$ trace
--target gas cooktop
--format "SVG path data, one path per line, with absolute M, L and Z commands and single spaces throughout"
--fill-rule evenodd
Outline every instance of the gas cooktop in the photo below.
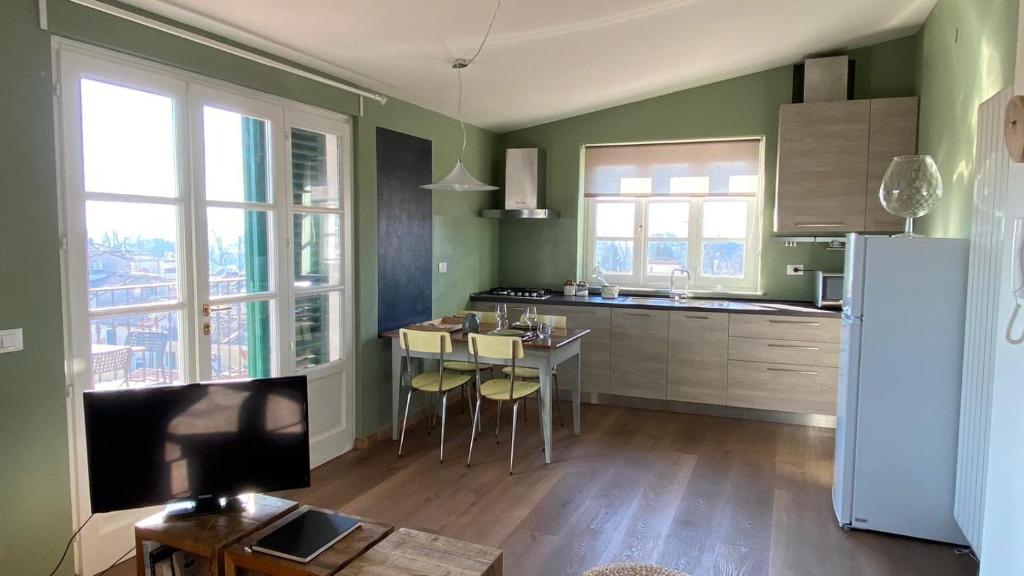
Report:
M 487 294 L 493 296 L 502 296 L 510 298 L 520 298 L 534 300 L 542 300 L 551 297 L 551 290 L 540 288 L 504 287 L 496 287 L 487 291 Z

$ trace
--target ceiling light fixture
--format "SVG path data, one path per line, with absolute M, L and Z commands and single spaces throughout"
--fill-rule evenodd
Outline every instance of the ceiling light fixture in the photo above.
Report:
M 452 171 L 437 183 L 422 185 L 421 188 L 433 190 L 464 192 L 469 191 L 484 191 L 497 190 L 498 187 L 481 182 L 468 171 L 463 162 L 467 141 L 466 130 L 462 112 L 463 85 L 461 72 L 478 58 L 489 36 L 502 2 L 499 0 L 496 6 L 489 25 L 482 41 L 475 54 L 470 59 L 458 58 L 453 59 L 451 67 L 456 73 L 458 80 L 458 118 L 462 134 L 462 143 L 458 160 Z

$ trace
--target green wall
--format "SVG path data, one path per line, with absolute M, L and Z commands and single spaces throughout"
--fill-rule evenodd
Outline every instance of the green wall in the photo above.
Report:
M 50 34 L 38 29 L 37 0 L 4 0 L 0 8 L 0 49 L 6 81 L 0 92 L 0 232 L 0 328 L 25 327 L 26 350 L 0 356 L 0 518 L 0 574 L 46 574 L 71 531 L 66 408 L 63 384 L 63 353 L 53 109 L 51 93 Z M 355 118 L 355 199 L 357 422 L 360 436 L 390 423 L 388 345 L 377 338 L 376 173 L 376 128 L 380 126 L 433 140 L 433 172 L 436 179 L 446 174 L 455 162 L 461 138 L 457 121 L 392 98 L 385 107 L 366 100 L 364 116 Z M 54 34 L 114 49 L 240 85 L 353 116 L 358 113 L 358 99 L 351 94 L 135 25 L 59 0 L 50 0 L 50 29 Z M 433 193 L 434 312 L 436 316 L 462 308 L 467 293 L 497 284 L 498 223 L 477 217 L 480 209 L 497 205 L 497 193 Z M 483 180 L 496 180 L 497 135 L 470 126 L 466 163 Z M 436 262 L 447 261 L 449 273 L 438 276 Z
M 0 355 L 0 518 L 0 575 L 46 574 L 61 551 L 62 542 L 71 534 L 68 443 L 66 433 L 60 274 L 59 269 L 56 180 L 54 165 L 53 112 L 51 92 L 49 37 L 36 28 L 36 4 L 33 0 L 6 1 L 0 8 L 0 56 L 5 78 L 0 94 L 0 329 L 24 327 L 25 351 Z
M 965 237 L 969 236 L 972 207 L 977 106 L 1002 89 L 1013 84 L 1016 48 L 1018 0 L 939 0 L 917 36 L 920 63 L 916 83 L 921 98 L 919 151 L 934 156 L 944 181 L 944 198 L 935 211 L 921 220 L 920 231 L 930 235 L 948 237 Z
M 503 134 L 501 147 L 542 147 L 547 153 L 547 206 L 561 211 L 562 218 L 554 221 L 503 221 L 501 225 L 501 255 L 500 276 L 502 284 L 559 286 L 566 278 L 582 276 L 580 171 L 581 145 L 660 140 L 762 136 L 766 137 L 765 176 L 766 183 L 763 222 L 762 292 L 768 298 L 806 300 L 813 298 L 812 276 L 786 276 L 786 263 L 837 271 L 842 269 L 842 252 L 828 251 L 818 244 L 788 247 L 771 238 L 777 146 L 778 106 L 792 101 L 792 66 L 787 66 Z M 849 52 L 857 62 L 855 93 L 858 98 L 908 96 L 914 94 L 915 41 L 911 36 Z

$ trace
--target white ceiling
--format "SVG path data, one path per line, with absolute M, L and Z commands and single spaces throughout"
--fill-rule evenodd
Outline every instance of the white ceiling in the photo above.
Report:
M 859 46 L 912 33 L 924 20 L 937 0 L 504 0 L 488 44 L 478 60 L 462 73 L 465 82 L 464 115 L 469 123 L 503 132 L 796 62 L 811 54 Z M 126 0 L 130 4 L 334 74 L 395 97 L 454 117 L 456 110 L 456 77 L 449 64 L 452 57 L 471 57 L 485 31 L 496 2 L 489 0 L 154 0 Z

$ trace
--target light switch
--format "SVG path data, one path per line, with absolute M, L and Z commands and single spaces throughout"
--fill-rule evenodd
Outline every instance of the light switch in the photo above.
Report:
M 23 350 L 23 330 L 19 328 L 17 329 L 13 329 L 0 331 L 0 353 L 4 353 L 15 352 Z
M 440 262 L 438 265 L 438 272 L 441 274 L 447 273 L 447 262 Z

